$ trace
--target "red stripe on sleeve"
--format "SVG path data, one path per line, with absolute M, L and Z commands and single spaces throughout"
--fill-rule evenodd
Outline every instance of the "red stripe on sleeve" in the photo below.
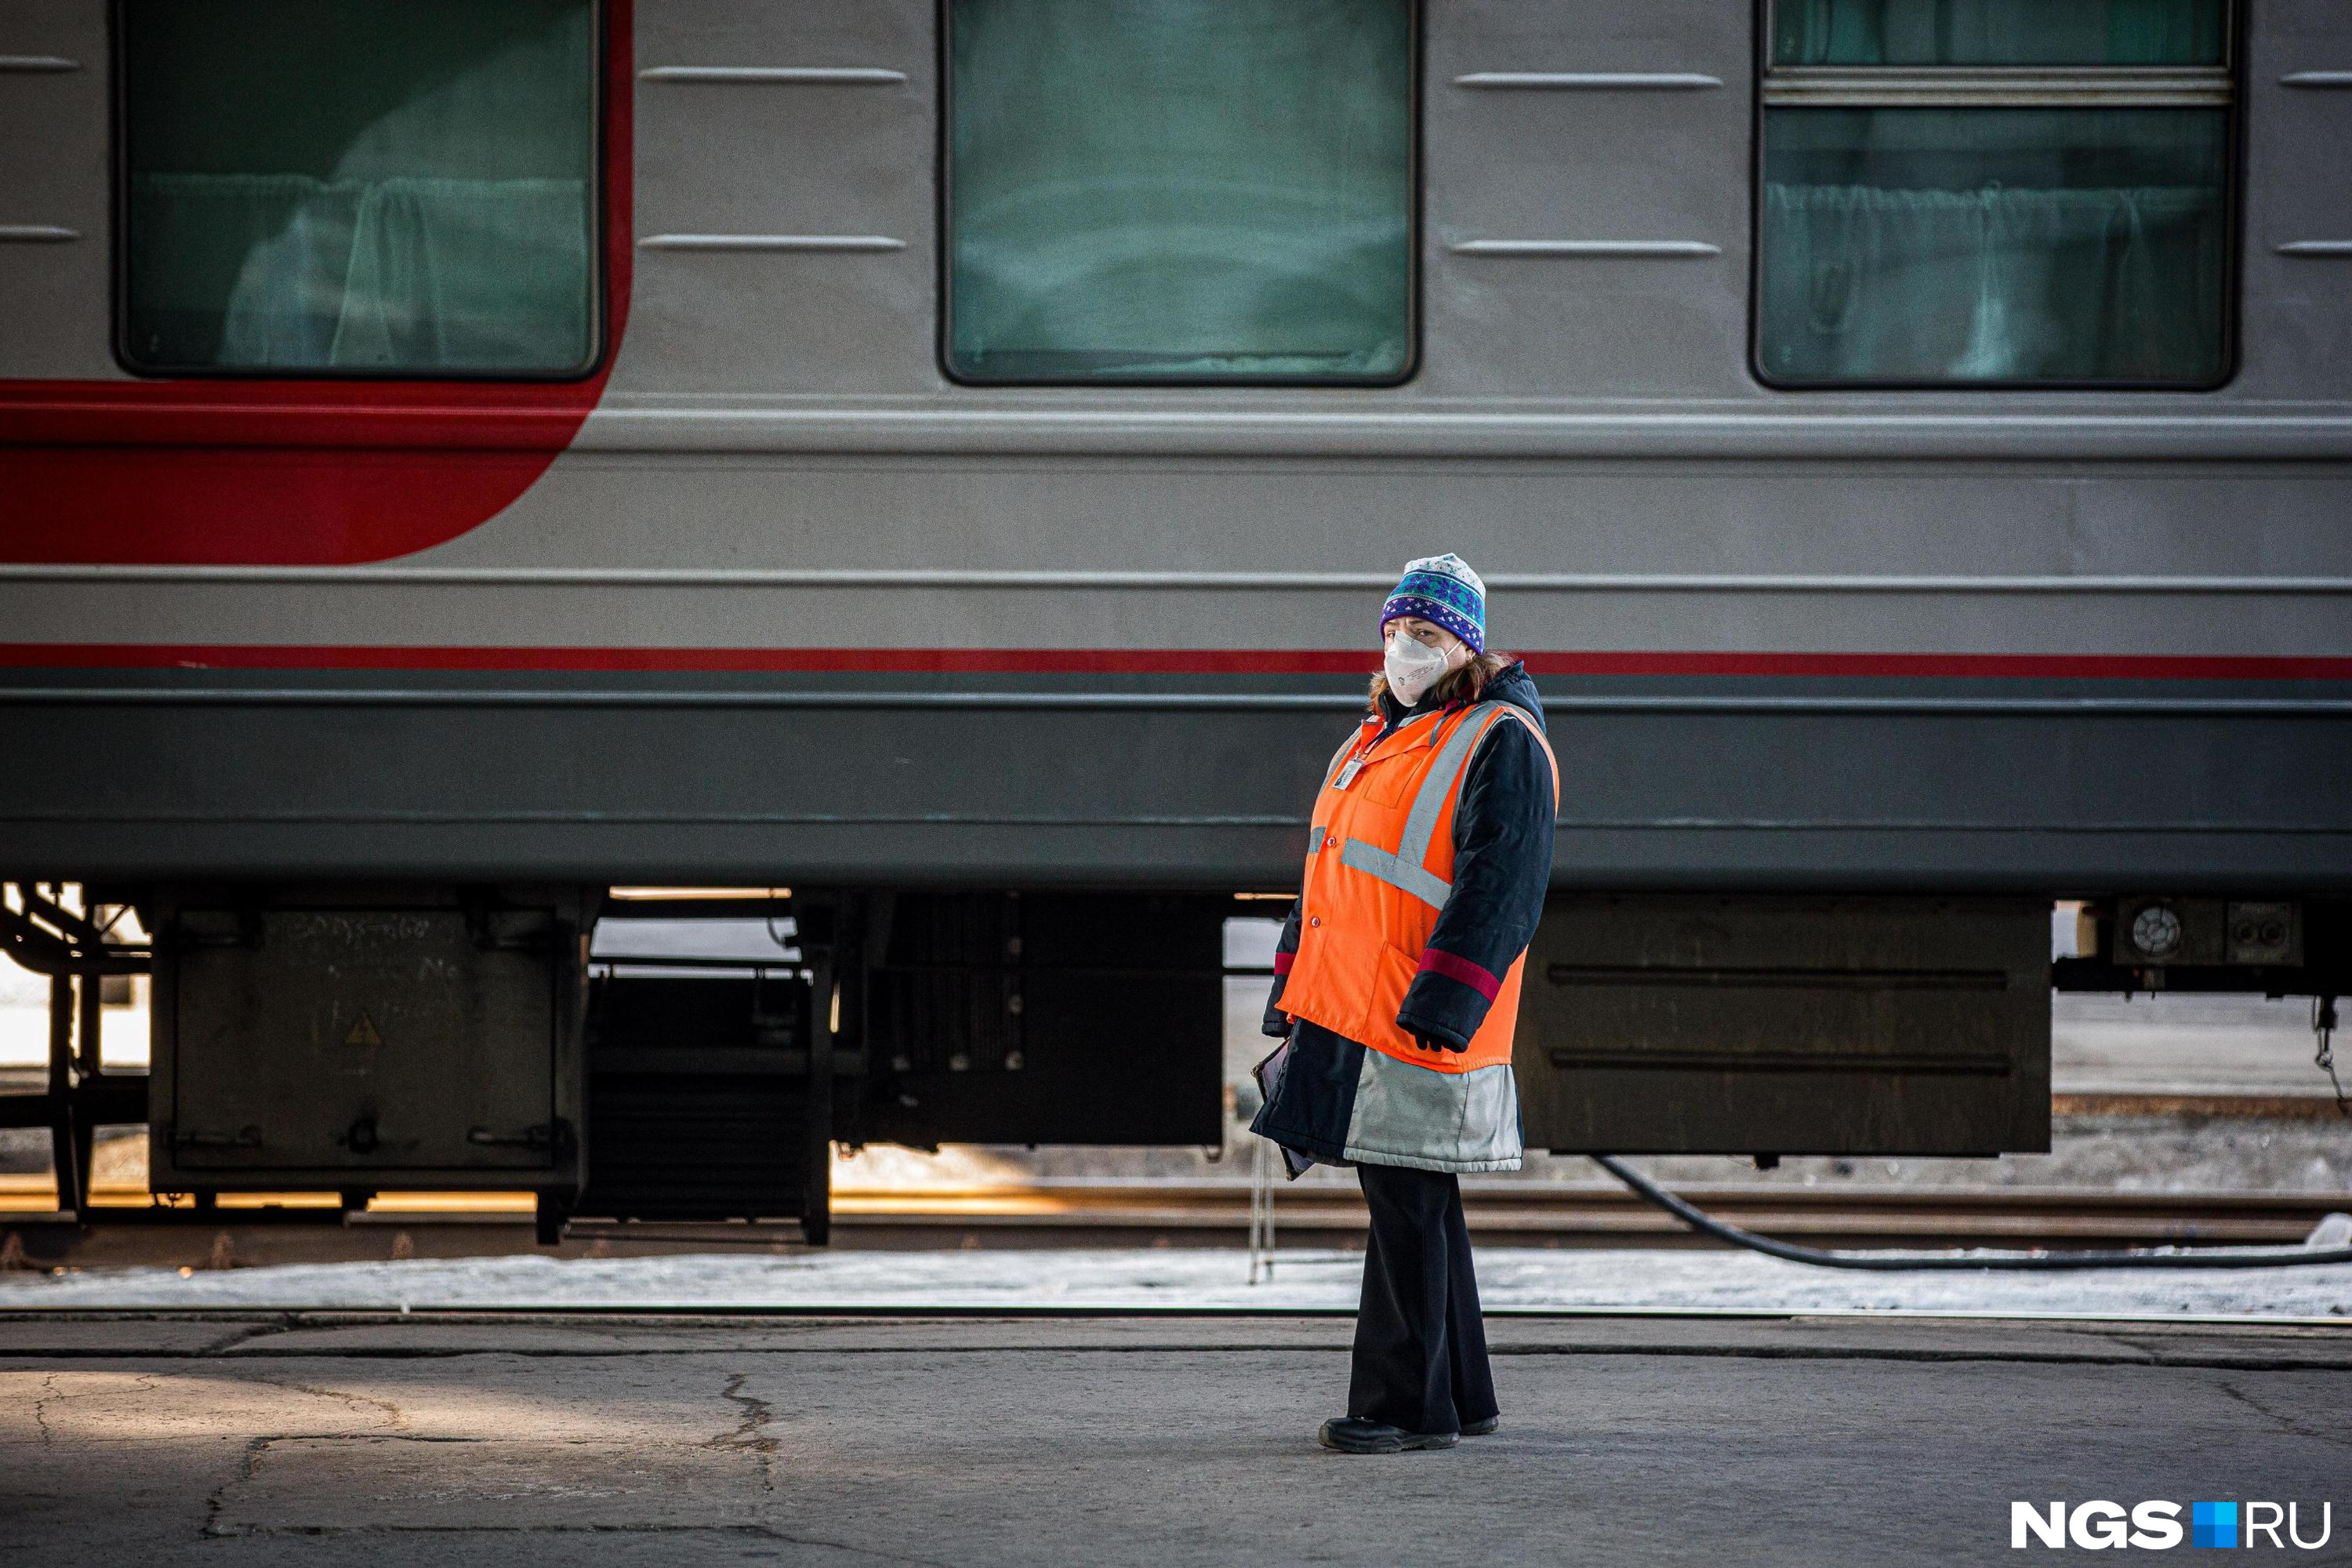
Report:
M 1294 952 L 1278 951 L 1274 954 L 1273 968 L 1275 974 L 1278 976 L 1285 975 L 1290 972 L 1296 956 Z
M 1484 968 L 1456 955 L 1432 947 L 1425 949 L 1420 966 L 1421 971 L 1438 973 L 1475 988 L 1491 1002 L 1496 996 L 1501 982 L 1497 977 Z

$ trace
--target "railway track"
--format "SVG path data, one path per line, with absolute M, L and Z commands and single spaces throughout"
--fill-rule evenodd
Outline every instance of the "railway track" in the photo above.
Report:
M 1752 1183 L 1693 1184 L 1684 1191 L 1708 1212 L 1751 1231 L 1816 1246 L 1933 1248 L 2293 1245 L 2352 1198 L 2325 1194 L 2116 1194 L 2063 1189 L 1829 1188 Z M 285 1194 L 228 1202 L 209 1212 L 143 1210 L 135 1193 L 101 1190 L 94 1226 L 56 1214 L 47 1192 L 16 1177 L 0 1180 L 0 1249 L 26 1267 L 182 1266 L 194 1267 L 535 1252 L 530 1210 L 509 1194 L 408 1194 L 380 1196 L 367 1211 L 336 1216 L 331 1194 Z M 835 1194 L 833 1245 L 845 1249 L 1239 1246 L 1248 1227 L 1249 1187 L 1242 1182 L 1044 1181 L 1016 1184 Z M 1708 1244 L 1622 1190 L 1586 1184 L 1465 1182 L 1471 1229 L 1487 1246 L 1564 1247 L 1685 1247 Z M 802 1237 L 794 1222 L 575 1222 L 561 1249 L 566 1256 L 620 1256 L 709 1249 L 798 1250 Z M 1281 1190 L 1276 1198 L 1278 1237 L 1284 1247 L 1343 1247 L 1361 1245 L 1363 1206 L 1350 1185 L 1318 1181 Z
M 107 1176 L 102 1159 L 90 1226 L 59 1214 L 47 1173 L 0 1173 L 0 1268 L 286 1263 L 533 1253 L 531 1199 L 520 1194 L 421 1192 L 382 1194 L 362 1212 L 341 1214 L 333 1193 L 225 1195 L 214 1210 L 158 1210 L 142 1183 Z M 2216 1192 L 2150 1193 L 2028 1187 L 1867 1184 L 1843 1182 L 1813 1186 L 1767 1181 L 1693 1184 L 1680 1189 L 1702 1207 L 1741 1228 L 1810 1246 L 1843 1247 L 2086 1247 L 2295 1245 L 2330 1211 L 2352 1208 L 2352 1194 Z M 1239 1246 L 1247 1233 L 1251 1188 L 1239 1177 L 1217 1180 L 1067 1179 L 912 1189 L 835 1187 L 833 1245 L 845 1249 Z M 1714 1246 L 1606 1179 L 1572 1183 L 1470 1178 L 1464 1184 L 1471 1226 L 1485 1245 L 1556 1247 L 1684 1247 Z M 574 1222 L 560 1251 L 565 1256 L 616 1256 L 727 1248 L 796 1250 L 803 1245 L 797 1222 Z M 2344 1121 L 2332 1098 L 2147 1093 L 2055 1095 L 2053 1115 L 2262 1122 Z M 1277 1237 L 1286 1247 L 1360 1247 L 1364 1212 L 1351 1181 L 1325 1172 L 1276 1191 Z

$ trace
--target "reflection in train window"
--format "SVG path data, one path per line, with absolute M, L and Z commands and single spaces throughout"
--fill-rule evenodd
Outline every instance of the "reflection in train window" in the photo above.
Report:
M 1413 331 L 1414 23 L 1411 0 L 950 0 L 947 357 L 950 373 L 971 381 L 1278 381 L 1391 383 L 1410 374 Z
M 563 376 L 584 373 L 595 356 L 595 103 L 591 0 L 125 0 L 121 15 L 125 177 L 121 349 L 138 370 L 321 374 Z
M 2227 375 L 2231 286 L 2231 78 L 2221 0 L 1774 0 L 1771 64 L 1766 66 L 1759 230 L 1759 373 L 1776 384 L 2213 386 Z
M 2219 66 L 2225 62 L 2225 0 L 1775 0 L 1773 64 L 1783 66 Z

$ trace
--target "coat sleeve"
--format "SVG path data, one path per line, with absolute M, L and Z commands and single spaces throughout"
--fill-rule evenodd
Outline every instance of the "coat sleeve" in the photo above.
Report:
M 1472 762 L 1455 812 L 1454 890 L 1441 912 L 1396 1020 L 1409 1033 L 1465 1047 L 1482 1024 L 1505 974 L 1530 942 L 1541 914 L 1549 879 L 1557 809 L 1551 765 L 1541 745 L 1521 721 L 1499 719 Z
M 1297 950 L 1300 932 L 1299 900 L 1295 899 L 1277 940 L 1274 959 L 1275 974 L 1262 1021 L 1262 1033 L 1269 1037 L 1280 1037 L 1288 1035 L 1292 1020 L 1279 1006 L 1291 963 Z

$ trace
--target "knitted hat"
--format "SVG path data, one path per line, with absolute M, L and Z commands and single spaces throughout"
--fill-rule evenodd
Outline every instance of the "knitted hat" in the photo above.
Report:
M 1419 616 L 1442 626 L 1458 637 L 1475 653 L 1483 651 L 1485 637 L 1485 590 L 1482 579 L 1465 562 L 1452 552 L 1409 562 L 1401 581 L 1383 605 L 1381 619 L 1383 631 L 1390 621 L 1400 616 Z

